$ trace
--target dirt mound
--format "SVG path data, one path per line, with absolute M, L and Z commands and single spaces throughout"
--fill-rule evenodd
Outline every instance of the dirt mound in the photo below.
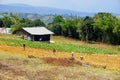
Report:
M 58 58 L 47 57 L 45 58 L 43 58 L 43 60 L 45 63 L 52 64 L 59 66 L 70 66 L 75 64 L 80 65 L 81 65 L 83 64 L 79 61 L 77 61 L 73 58 L 60 58 L 56 59 Z
M 0 63 L 0 70 L 5 69 L 9 68 L 8 67 L 7 65 Z

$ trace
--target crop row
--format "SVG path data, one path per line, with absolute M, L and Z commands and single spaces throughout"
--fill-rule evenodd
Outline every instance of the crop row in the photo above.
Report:
M 79 45 L 72 43 L 52 43 L 48 44 L 50 43 L 36 42 L 24 40 L 12 39 L 3 38 L 0 38 L 0 42 L 1 40 L 0 44 L 3 44 L 11 46 L 21 46 L 22 47 L 24 43 L 26 46 L 26 47 L 39 48 L 41 48 L 49 50 L 55 49 L 59 51 L 73 52 L 84 53 L 90 53 L 88 54 L 92 53 L 90 54 L 95 53 L 112 54 L 118 54 L 119 52 L 119 50 L 112 50 L 100 48 L 85 44 L 83 45 Z

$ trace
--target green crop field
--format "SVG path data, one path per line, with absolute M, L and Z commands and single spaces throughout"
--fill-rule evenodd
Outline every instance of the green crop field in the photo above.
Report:
M 120 61 L 119 56 L 120 51 L 119 49 L 120 47 L 116 46 L 99 44 L 90 44 L 82 42 L 76 40 L 64 38 L 64 40 L 61 36 L 58 40 L 58 37 L 55 36 L 54 38 L 53 35 L 51 40 L 55 42 L 56 43 L 46 43 L 31 41 L 23 40 L 21 39 L 3 36 L 4 37 L 0 37 L 0 80 L 85 80 L 83 79 L 90 80 L 119 80 L 120 78 L 119 59 Z M 82 65 L 74 64 L 67 66 L 63 66 L 63 63 L 70 64 L 70 61 L 65 61 L 70 58 L 71 52 L 76 52 L 75 57 L 75 61 L 79 61 L 78 59 L 80 55 L 84 56 L 84 60 L 79 62 L 85 63 L 83 64 L 88 63 L 92 65 Z M 52 55 L 51 52 L 54 48 L 58 51 L 56 55 Z M 57 60 L 52 62 L 46 63 L 45 61 L 47 58 L 51 60 Z M 26 48 L 25 52 L 22 47 L 24 45 L 23 44 L 26 44 Z M 27 55 L 30 55 L 35 56 L 31 58 Z M 106 65 L 106 69 L 102 67 Z M 116 54 L 114 55 L 109 55 L 111 54 Z M 97 45 L 101 45 L 101 47 L 99 46 Z
M 21 45 L 26 44 L 27 47 L 37 48 L 41 48 L 49 50 L 54 49 L 54 48 L 59 51 L 72 52 L 84 53 L 88 53 L 92 54 L 95 53 L 110 54 L 119 54 L 120 53 L 119 46 L 118 49 L 113 49 L 115 50 L 109 49 L 99 48 L 91 45 L 89 44 L 82 44 L 82 45 L 71 43 L 61 42 L 63 43 L 52 43 L 48 44 L 50 43 L 35 42 L 24 40 L 15 39 L 5 38 L 0 38 L 1 43 L 0 44 L 4 44 L 12 46 L 23 46 Z

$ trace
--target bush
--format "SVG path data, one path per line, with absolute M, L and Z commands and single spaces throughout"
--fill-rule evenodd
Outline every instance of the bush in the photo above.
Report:
M 120 51 L 120 46 L 118 46 L 118 50 Z

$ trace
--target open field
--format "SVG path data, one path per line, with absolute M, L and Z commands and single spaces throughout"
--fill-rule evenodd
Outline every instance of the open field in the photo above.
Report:
M 119 80 L 120 78 L 120 51 L 118 48 L 118 46 L 114 46 L 106 44 L 97 44 L 99 43 L 91 44 L 87 44 L 81 41 L 75 40 L 73 39 L 56 36 L 52 36 L 52 41 L 56 42 L 55 43 L 47 44 L 49 43 L 33 42 L 19 39 L 14 36 L 10 35 L 0 35 L 0 80 L 9 80 L 9 79 L 13 80 L 14 76 L 15 78 L 14 80 L 18 79 L 27 80 L 52 80 L 77 80 Z M 74 56 L 75 60 L 80 61 L 84 66 L 79 65 L 67 66 L 56 66 L 59 65 L 60 65 L 61 61 L 66 63 L 66 60 L 61 60 L 66 58 L 68 59 L 71 58 L 71 54 L 72 50 L 74 52 Z M 49 63 L 53 63 L 51 64 L 47 64 L 45 63 L 43 58 L 47 58 L 45 57 L 56 58 L 51 60 L 56 60 Z M 52 52 L 52 50 L 54 47 L 57 51 L 55 55 Z M 25 51 L 22 46 L 24 44 L 26 44 L 26 46 Z M 80 60 L 80 56 L 83 56 L 84 58 L 82 61 Z M 28 56 L 29 56 L 38 57 L 36 58 L 28 58 Z M 67 62 L 72 62 L 70 61 L 69 61 Z M 56 64 L 57 62 L 57 65 L 54 65 Z M 60 59 L 60 62 L 57 61 L 59 61 Z
M 54 37 L 53 35 L 52 40 L 56 42 L 51 44 L 46 43 L 34 42 L 23 40 L 15 39 L 11 39 L 11 36 L 7 36 L 5 39 L 5 36 L 2 36 L 2 38 L 0 38 L 0 52 L 5 52 L 17 54 L 23 55 L 25 56 L 32 55 L 36 57 L 48 57 L 63 58 L 70 58 L 71 56 L 71 52 L 75 52 L 74 57 L 75 55 L 75 59 L 80 60 L 80 56 L 83 56 L 84 58 L 85 59 L 81 61 L 83 62 L 87 62 L 94 65 L 106 66 L 106 69 L 109 69 L 120 70 L 120 52 L 117 47 L 118 46 L 114 46 L 105 44 L 87 44 L 83 42 L 77 40 L 61 37 Z M 52 50 L 54 47 L 57 51 L 56 55 L 54 55 L 52 54 Z M 24 52 L 22 45 L 24 42 L 26 45 L 26 49 Z
M 75 54 L 75 59 L 80 60 L 80 56 L 83 56 L 84 57 L 84 61 L 83 59 L 82 62 L 86 62 L 96 65 L 106 66 L 106 69 L 109 69 L 120 70 L 120 55 L 116 54 L 118 55 L 101 54 L 91 54 L 75 53 L 74 56 Z M 0 46 L 0 52 L 9 52 L 9 53 L 22 55 L 27 57 L 28 55 L 32 55 L 36 57 L 42 57 L 40 58 L 44 57 L 48 57 L 63 58 L 70 58 L 71 56 L 71 54 L 67 52 L 60 52 L 58 51 L 55 56 L 54 54 L 53 56 L 52 51 L 53 50 L 38 49 L 27 47 L 25 51 L 24 51 L 22 47 L 7 46 L 2 46 L 4 45 Z
M 62 40 L 58 42 L 51 44 L 39 42 L 35 42 L 23 40 L 14 39 L 8 38 L 0 38 L 0 42 L 1 46 L 3 43 L 3 45 L 14 46 L 23 46 L 21 45 L 26 44 L 27 47 L 36 48 L 40 48 L 48 50 L 51 50 L 55 48 L 55 49 L 59 51 L 70 52 L 86 53 L 93 54 L 93 53 L 106 54 L 119 54 L 120 50 L 116 49 L 118 48 L 110 49 L 106 48 L 102 47 L 104 48 L 100 47 L 96 47 L 97 45 L 96 46 L 89 44 L 81 44 L 80 46 L 80 42 L 78 45 L 76 42 L 68 42 L 70 41 L 66 42 L 62 41 Z
M 58 65 L 44 63 L 44 59 L 40 58 L 27 58 L 23 56 L 17 54 L 6 53 L 0 52 L 0 80 L 119 80 L 120 78 L 120 72 L 113 70 L 109 70 L 101 68 L 97 68 L 90 66 L 83 66 L 79 65 L 63 66 L 56 66 Z

